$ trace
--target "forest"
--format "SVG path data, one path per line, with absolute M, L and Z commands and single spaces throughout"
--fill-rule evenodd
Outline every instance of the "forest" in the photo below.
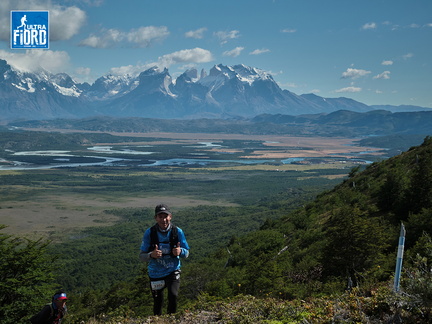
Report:
M 66 289 L 70 298 L 68 323 L 275 323 L 380 323 L 384 322 L 425 323 L 430 321 L 432 312 L 432 138 L 426 137 L 421 145 L 409 149 L 396 156 L 364 166 L 359 165 L 347 170 L 335 169 L 281 172 L 257 170 L 243 173 L 237 170 L 223 172 L 172 168 L 167 172 L 142 173 L 128 178 L 114 168 L 93 168 L 91 178 L 87 167 L 67 170 L 58 170 L 1 174 L 0 179 L 3 189 L 12 183 L 23 185 L 28 196 L 38 195 L 37 187 L 43 185 L 60 192 L 68 186 L 78 193 L 91 196 L 100 188 L 131 195 L 145 188 L 156 193 L 163 182 L 166 197 L 182 188 L 188 195 L 222 200 L 231 204 L 185 206 L 175 209 L 173 222 L 185 230 L 191 250 L 191 257 L 183 263 L 179 314 L 152 319 L 152 302 L 147 282 L 146 267 L 138 262 L 138 251 L 143 231 L 153 223 L 151 208 L 137 207 L 105 208 L 103 213 L 117 217 L 115 222 L 68 233 L 62 239 L 53 234 L 47 238 L 20 237 L 0 231 L 1 264 L 0 313 L 3 323 L 23 323 L 46 302 L 46 298 L 57 288 Z M 393 290 L 394 271 L 401 223 L 406 227 L 405 254 L 400 293 Z M 15 186 L 16 193 L 2 190 L 2 210 L 23 193 Z

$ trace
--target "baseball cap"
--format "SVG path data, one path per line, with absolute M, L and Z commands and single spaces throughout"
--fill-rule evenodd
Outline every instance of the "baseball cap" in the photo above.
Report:
M 171 214 L 171 213 L 168 206 L 164 204 L 160 204 L 155 207 L 155 215 L 157 215 L 161 213 L 170 214 Z
M 54 295 L 54 300 L 66 300 L 68 299 L 66 295 L 66 293 L 62 293 Z

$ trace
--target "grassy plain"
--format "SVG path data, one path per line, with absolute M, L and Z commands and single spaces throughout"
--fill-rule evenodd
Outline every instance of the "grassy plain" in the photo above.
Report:
M 114 224 L 120 218 L 104 211 L 119 208 L 141 208 L 144 206 L 154 206 L 159 203 L 169 201 L 171 205 L 178 208 L 202 205 L 217 205 L 222 203 L 217 202 L 195 199 L 191 197 L 174 196 L 126 197 L 120 197 L 118 193 L 113 193 L 113 197 L 102 197 L 99 195 L 83 195 L 72 192 L 65 192 L 60 194 L 49 193 L 47 194 L 38 194 L 37 198 L 21 201 L 11 201 L 2 204 L 0 211 L 0 223 L 9 226 L 3 232 L 20 236 L 46 236 L 58 241 L 58 237 L 70 232 L 90 227 L 99 226 L 109 226 Z M 225 202 L 224 206 L 230 205 L 234 206 L 237 204 L 229 204 Z
M 250 154 L 242 156 L 246 158 L 280 158 L 303 157 L 323 157 L 333 155 L 344 157 L 349 157 L 356 153 L 365 152 L 369 152 L 367 154 L 379 156 L 383 154 L 382 152 L 377 152 L 377 148 L 371 147 L 357 146 L 358 138 L 330 137 L 319 137 L 268 135 L 221 134 L 203 133 L 173 133 L 165 132 L 149 133 L 107 132 L 112 135 L 122 137 L 155 138 L 159 140 L 152 141 L 138 142 L 134 144 L 162 145 L 160 144 L 174 143 L 182 145 L 189 144 L 196 144 L 200 142 L 208 142 L 221 143 L 232 140 L 243 141 L 255 141 L 262 142 L 264 146 L 271 150 L 261 150 L 257 149 Z M 69 133 L 83 132 L 84 131 L 72 130 L 49 129 L 54 132 Z M 100 145 L 112 145 L 127 144 L 126 143 L 100 143 Z M 212 151 L 222 151 L 226 152 L 226 149 L 211 148 Z M 44 129 L 37 129 L 27 128 L 27 130 L 38 131 L 47 131 Z M 243 148 L 239 148 L 231 152 L 241 152 Z M 103 132 L 88 131 L 85 133 L 101 133 Z M 161 139 L 166 139 L 166 141 L 160 140 Z
M 178 209 L 185 207 L 204 205 L 211 206 L 241 206 L 290 189 L 318 185 L 327 188 L 347 175 L 356 162 L 339 161 L 327 162 L 317 164 L 292 164 L 270 163 L 248 164 L 223 163 L 197 167 L 195 165 L 147 167 L 126 166 L 122 167 L 103 167 L 99 166 L 40 170 L 0 170 L 0 223 L 8 226 L 4 232 L 20 235 L 44 235 L 56 240 L 66 233 L 94 226 L 109 226 L 118 221 L 118 217 L 108 211 L 112 209 L 125 208 L 151 208 L 159 202 L 164 202 Z M 226 154 L 234 154 L 237 158 L 250 159 L 282 159 L 296 157 L 307 157 L 322 158 L 333 156 L 348 158 L 360 152 L 369 152 L 370 156 L 380 157 L 375 148 L 354 146 L 357 139 L 349 138 L 339 138 L 241 135 L 237 134 L 155 133 L 109 133 L 119 140 L 111 143 L 94 143 L 90 145 L 107 145 L 114 146 L 131 145 L 130 140 L 122 142 L 121 138 L 138 138 L 132 145 L 147 145 L 157 149 L 165 157 L 175 157 L 185 154 L 185 147 L 201 145 L 198 156 L 204 159 L 217 157 Z M 202 146 L 206 141 L 223 146 Z M 318 184 L 318 179 L 331 181 Z M 62 134 L 74 132 L 58 130 Z

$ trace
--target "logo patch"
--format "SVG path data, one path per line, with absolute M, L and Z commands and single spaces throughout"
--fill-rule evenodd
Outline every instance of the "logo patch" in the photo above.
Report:
M 49 11 L 11 11 L 11 49 L 30 49 L 34 48 L 45 49 L 49 48 Z

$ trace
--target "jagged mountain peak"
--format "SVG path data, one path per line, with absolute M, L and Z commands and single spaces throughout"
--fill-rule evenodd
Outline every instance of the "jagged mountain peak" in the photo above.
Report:
M 6 60 L 0 59 L 0 73 L 3 73 L 8 70 L 11 70 L 11 65 L 8 64 Z
M 202 68 L 200 75 L 200 79 L 201 79 L 207 76 L 207 72 L 203 69 Z
M 162 93 L 171 97 L 175 97 L 175 94 L 172 93 L 171 88 L 173 85 L 173 81 L 171 76 L 167 68 L 165 68 L 162 70 L 156 66 L 142 72 L 139 76 L 139 83 L 137 87 L 134 91 L 134 93 L 141 92 L 139 95 L 140 97 L 144 94 L 153 94 L 158 92 Z
M 134 78 L 132 75 L 128 74 L 120 75 L 108 74 L 106 75 L 105 75 L 96 80 L 95 82 L 101 81 L 109 83 L 112 82 L 124 81 L 128 81 Z
M 169 74 L 167 67 L 162 70 L 158 66 L 154 66 L 140 73 L 140 77 L 143 76 L 149 76 L 162 74 L 166 75 Z
M 77 84 L 76 83 L 68 74 L 64 73 L 57 73 L 59 74 L 52 75 L 50 78 L 50 80 L 60 86 L 64 87 L 68 87 L 68 88 L 72 87 Z
M 214 66 L 213 67 L 210 71 L 210 75 L 217 75 L 221 73 L 225 73 L 227 75 L 232 75 L 234 71 L 234 69 L 230 66 L 226 66 L 222 64 L 218 64 Z
M 85 93 L 85 96 L 91 99 L 100 100 L 108 100 L 125 94 L 131 91 L 137 87 L 139 83 L 138 78 L 131 75 L 130 74 L 120 75 L 107 74 L 97 79 L 89 88 Z
M 94 82 L 92 86 L 98 87 L 102 86 L 107 89 L 111 87 L 117 87 L 120 85 L 130 86 L 132 87 L 134 83 L 136 83 L 138 79 L 138 78 L 129 74 L 122 75 L 118 75 L 108 74 L 99 78 Z
M 272 76 L 268 73 L 260 69 L 252 67 L 247 66 L 243 64 L 239 64 L 241 65 L 237 65 L 233 66 L 234 71 L 240 76 L 242 81 L 245 81 L 251 83 L 257 79 L 268 80 L 266 79 L 274 81 L 273 80 Z
M 0 81 L 2 81 L 10 79 L 12 74 L 16 74 L 16 73 L 12 71 L 12 69 L 11 65 L 8 64 L 7 61 L 0 59 Z
M 198 81 L 200 77 L 198 76 L 198 72 L 196 68 L 192 68 L 187 70 L 181 75 L 186 78 L 192 82 L 194 82 Z
M 209 75 L 202 77 L 199 82 L 204 85 L 215 84 L 219 86 L 223 84 L 229 80 L 235 79 L 239 81 L 244 84 L 252 85 L 255 81 L 260 80 L 268 80 L 274 82 L 272 76 L 268 73 L 260 69 L 247 66 L 243 64 L 240 64 L 232 66 L 227 66 L 219 64 L 210 69 Z
M 83 90 L 68 74 L 64 73 L 59 73 L 57 74 L 48 76 L 48 80 L 54 87 L 56 91 L 63 95 L 68 96 L 78 97 L 82 95 Z
M 226 81 L 235 77 L 235 72 L 231 67 L 222 65 L 223 64 L 219 64 L 214 66 L 210 70 L 208 75 L 203 78 L 199 80 L 199 83 L 205 86 L 210 87 L 217 88 L 224 84 Z

